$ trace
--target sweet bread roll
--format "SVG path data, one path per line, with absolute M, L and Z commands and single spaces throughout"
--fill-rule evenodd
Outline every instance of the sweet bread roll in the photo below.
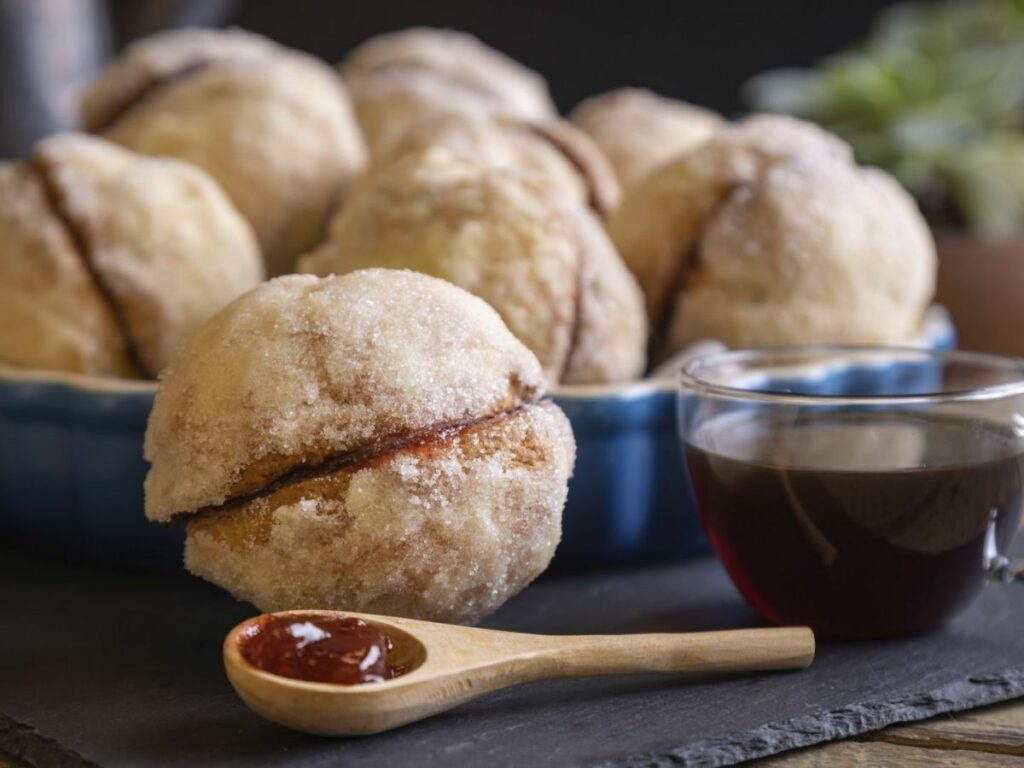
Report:
M 0 362 L 22 367 L 127 377 L 139 374 L 132 361 L 112 307 L 98 288 L 87 264 L 79 253 L 74 239 L 52 206 L 42 179 L 26 164 L 1 164 L 0 169 Z
M 263 275 L 258 248 L 250 228 L 211 179 L 195 167 L 176 161 L 141 157 L 98 138 L 68 133 L 42 140 L 26 163 L 6 166 L 0 174 L 0 275 L 0 360 L 21 366 L 107 375 L 157 375 L 181 339 L 229 301 L 258 284 Z
M 295 256 L 320 241 L 327 220 L 349 184 L 365 165 L 365 150 L 345 89 L 328 66 L 309 56 L 285 49 L 263 38 L 239 31 L 180 30 L 156 35 L 132 45 L 94 81 L 82 98 L 84 127 L 138 152 L 180 158 L 201 167 L 217 180 L 257 233 L 271 275 L 290 271 Z
M 820 343 L 895 344 L 914 338 L 934 290 L 936 259 L 931 234 L 911 197 L 886 173 L 873 169 L 861 169 L 833 158 L 818 156 L 774 164 L 752 183 L 735 188 L 706 222 L 692 269 L 672 315 L 668 332 L 668 348 L 677 350 L 701 339 L 715 338 L 734 348 Z
M 630 187 L 661 164 L 699 145 L 708 139 L 721 124 L 721 117 L 712 111 L 639 88 L 621 88 L 585 99 L 571 112 L 570 121 L 590 136 L 611 163 L 623 190 Z
M 486 45 L 472 35 L 448 29 L 412 28 L 376 36 L 356 47 L 341 65 L 343 76 L 358 91 L 367 80 L 386 73 L 390 76 L 416 73 L 421 80 L 434 83 L 434 91 L 447 97 L 474 102 L 488 109 L 530 120 L 542 120 L 557 114 L 544 78 L 502 53 Z
M 409 123 L 402 132 L 395 132 L 390 140 L 377 146 L 370 173 L 375 172 L 407 156 L 417 154 L 432 147 L 445 147 L 453 152 L 490 165 L 531 171 L 544 177 L 568 197 L 592 208 L 599 216 L 604 217 L 618 205 L 621 195 L 620 188 L 611 165 L 594 143 L 570 123 L 555 119 L 532 123 L 473 110 L 466 112 L 438 112 Z
M 679 339 L 697 337 L 693 334 L 713 331 L 717 340 L 735 346 L 738 338 L 733 327 L 694 326 L 692 334 L 684 329 L 687 321 L 681 313 L 689 292 L 698 288 L 705 275 L 707 237 L 730 199 L 743 197 L 773 167 L 800 159 L 830 167 L 854 168 L 850 148 L 838 138 L 810 124 L 790 118 L 760 115 L 721 128 L 705 144 L 659 167 L 633 187 L 608 222 L 609 234 L 645 292 L 649 319 L 660 337 L 671 325 L 673 341 L 666 345 L 664 337 L 655 341 L 661 357 L 672 353 Z M 851 327 L 842 339 L 868 341 L 904 339 L 908 321 L 902 321 L 885 329 L 883 317 L 876 318 L 877 328 L 867 336 Z M 787 344 L 825 340 L 817 335 L 794 328 L 794 334 L 774 334 L 771 323 L 750 335 L 761 334 L 764 344 Z M 934 269 L 934 254 L 929 240 L 924 250 L 914 248 L 903 256 L 913 274 L 930 274 Z M 829 250 L 837 246 L 824 236 L 801 256 L 809 274 L 833 257 Z M 892 210 L 892 217 L 910 218 L 898 226 L 915 232 L 925 226 L 913 206 L 902 205 Z M 791 199 L 795 211 L 782 224 L 789 227 L 814 200 L 799 203 Z M 912 324 L 918 322 L 923 308 L 916 302 L 903 307 Z M 870 255 L 845 250 L 839 243 L 840 258 L 870 261 Z M 761 294 L 739 294 L 732 301 L 758 303 Z M 910 295 L 931 291 L 926 285 L 913 288 Z M 723 306 L 713 311 L 720 318 L 731 310 Z M 735 246 L 749 250 L 755 248 L 736 241 Z M 850 217 L 859 215 L 855 206 L 851 205 Z M 786 233 L 780 232 L 777 241 L 782 242 Z M 694 318 L 690 307 L 685 318 Z
M 496 167 L 435 147 L 390 165 L 361 183 L 332 224 L 328 242 L 299 260 L 299 270 L 319 274 L 341 274 L 372 266 L 412 269 L 446 279 L 487 300 L 498 312 L 512 331 L 536 354 L 550 380 L 565 383 L 598 383 L 632 379 L 644 370 L 646 331 L 642 295 L 594 216 L 534 174 Z
M 154 521 L 188 520 L 185 561 L 189 569 L 267 611 L 295 608 L 336 608 L 468 623 L 489 613 L 545 569 L 555 548 L 575 450 L 569 423 L 557 406 L 542 400 L 545 384 L 538 362 L 484 302 L 441 280 L 405 271 L 366 270 L 339 277 L 288 276 L 266 283 L 224 309 L 181 347 L 163 378 L 148 425 L 144 452 L 152 466 L 146 481 L 146 513 Z

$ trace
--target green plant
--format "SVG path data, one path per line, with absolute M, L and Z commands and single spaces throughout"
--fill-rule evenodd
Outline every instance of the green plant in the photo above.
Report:
M 855 48 L 825 59 L 813 70 L 777 70 L 758 76 L 746 85 L 746 96 L 755 108 L 793 114 L 817 122 L 848 140 L 861 162 L 880 166 L 895 174 L 918 198 L 926 214 L 935 224 L 961 226 L 982 234 L 1024 231 L 1024 0 L 949 0 L 931 4 L 910 3 L 894 6 L 880 16 L 867 39 Z

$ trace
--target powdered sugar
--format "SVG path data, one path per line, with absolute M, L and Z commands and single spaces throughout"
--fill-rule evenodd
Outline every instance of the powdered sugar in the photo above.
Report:
M 146 456 L 154 465 L 147 479 L 147 512 L 154 520 L 220 503 L 228 497 L 257 490 L 292 467 L 356 449 L 372 440 L 512 409 L 542 393 L 545 384 L 535 357 L 511 335 L 487 304 L 440 280 L 408 272 L 368 270 L 341 277 L 292 276 L 271 281 L 226 308 L 182 346 L 165 375 L 147 429 Z

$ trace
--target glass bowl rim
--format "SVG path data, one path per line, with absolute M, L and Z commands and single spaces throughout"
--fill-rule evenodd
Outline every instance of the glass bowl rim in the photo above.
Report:
M 939 350 L 910 346 L 825 344 L 821 345 L 801 345 L 718 351 L 703 355 L 686 362 L 681 369 L 677 380 L 679 395 L 697 394 L 781 405 L 870 405 L 874 406 L 954 403 L 998 400 L 1024 394 L 1024 359 L 981 352 L 958 350 Z M 836 364 L 851 365 L 855 356 L 887 355 L 895 359 L 902 356 L 939 361 L 952 361 L 1011 372 L 1016 375 L 1014 381 L 960 390 L 949 390 L 930 393 L 899 394 L 832 395 L 808 392 L 804 393 L 750 389 L 711 382 L 701 376 L 701 371 L 726 364 L 746 363 L 790 357 L 795 358 L 832 355 L 836 360 L 821 360 L 822 365 Z M 843 361 L 844 354 L 852 358 Z

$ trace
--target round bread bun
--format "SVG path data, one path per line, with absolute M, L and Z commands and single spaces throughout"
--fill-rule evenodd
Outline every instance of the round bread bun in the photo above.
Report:
M 936 263 L 933 239 L 912 198 L 885 172 L 861 168 L 827 156 L 811 156 L 774 164 L 750 184 L 736 187 L 705 223 L 695 262 L 669 323 L 668 348 L 678 350 L 702 339 L 714 338 L 733 348 L 825 343 L 896 344 L 914 337 L 934 291 Z
M 576 384 L 609 382 L 632 379 L 643 372 L 647 331 L 641 293 L 594 216 L 535 175 L 506 168 L 499 168 L 435 147 L 396 162 L 362 182 L 333 222 L 327 243 L 299 260 L 299 270 L 321 275 L 345 273 L 368 267 L 407 268 L 446 279 L 491 303 L 517 337 L 537 355 L 550 381 Z
M 543 571 L 555 550 L 576 446 L 567 419 L 555 405 L 542 400 L 545 382 L 538 362 L 484 302 L 443 281 L 411 272 L 373 269 L 338 277 L 288 276 L 264 284 L 224 309 L 181 346 L 162 380 L 147 429 L 144 453 L 152 465 L 146 480 L 146 513 L 155 522 L 187 517 L 186 567 L 266 611 L 300 608 L 346 609 L 454 622 L 473 622 L 490 612 Z
M 611 163 L 623 189 L 629 188 L 661 164 L 690 150 L 707 140 L 721 124 L 722 119 L 716 112 L 638 88 L 620 88 L 585 99 L 571 112 L 570 121 L 590 136 Z
M 65 133 L 40 141 L 27 164 L 6 167 L 3 180 L 10 193 L 0 198 L 0 248 L 5 275 L 2 290 L 10 295 L 0 306 L 0 327 L 0 359 L 17 365 L 109 375 L 154 377 L 166 364 L 180 340 L 228 302 L 256 285 L 264 277 L 259 252 L 253 233 L 216 184 L 200 170 L 179 161 L 141 157 L 99 138 Z
M 0 164 L 0 362 L 26 368 L 69 371 L 108 376 L 131 377 L 140 375 L 128 352 L 113 309 L 98 289 L 87 265 L 64 224 L 52 207 L 42 181 L 28 164 Z
M 320 241 L 328 218 L 350 184 L 365 166 L 366 152 L 344 87 L 328 66 L 309 56 L 288 50 L 258 36 L 237 31 L 179 30 L 148 37 L 133 45 L 98 76 L 82 98 L 85 126 L 124 146 L 144 154 L 177 157 L 197 165 L 216 179 L 256 232 L 271 275 L 290 271 L 295 256 Z
M 734 124 L 725 124 L 708 140 L 697 148 L 663 164 L 632 187 L 608 222 L 608 231 L 627 265 L 637 278 L 645 294 L 648 313 L 653 328 L 660 331 L 672 314 L 682 288 L 687 282 L 703 230 L 721 202 L 736 188 L 753 182 L 774 163 L 801 156 L 820 156 L 848 164 L 853 162 L 849 147 L 839 139 L 809 123 L 782 116 L 756 115 Z M 672 349 L 662 349 L 663 355 L 671 354 Z
M 620 188 L 611 165 L 589 137 L 569 123 L 558 119 L 529 123 L 518 119 L 492 115 L 477 110 L 466 112 L 435 112 L 407 125 L 404 132 L 396 132 L 388 143 L 378 146 L 371 168 L 371 174 L 409 155 L 418 154 L 432 147 L 441 146 L 489 165 L 529 170 L 544 177 L 568 197 L 590 207 L 602 218 L 615 209 L 621 198 Z
M 430 78 L 439 92 L 446 92 L 453 99 L 469 99 L 489 109 L 531 120 L 541 120 L 558 115 L 543 77 L 502 53 L 486 45 L 472 35 L 454 30 L 419 27 L 378 35 L 356 47 L 340 66 L 346 81 L 357 87 L 360 80 L 386 72 L 419 73 Z

